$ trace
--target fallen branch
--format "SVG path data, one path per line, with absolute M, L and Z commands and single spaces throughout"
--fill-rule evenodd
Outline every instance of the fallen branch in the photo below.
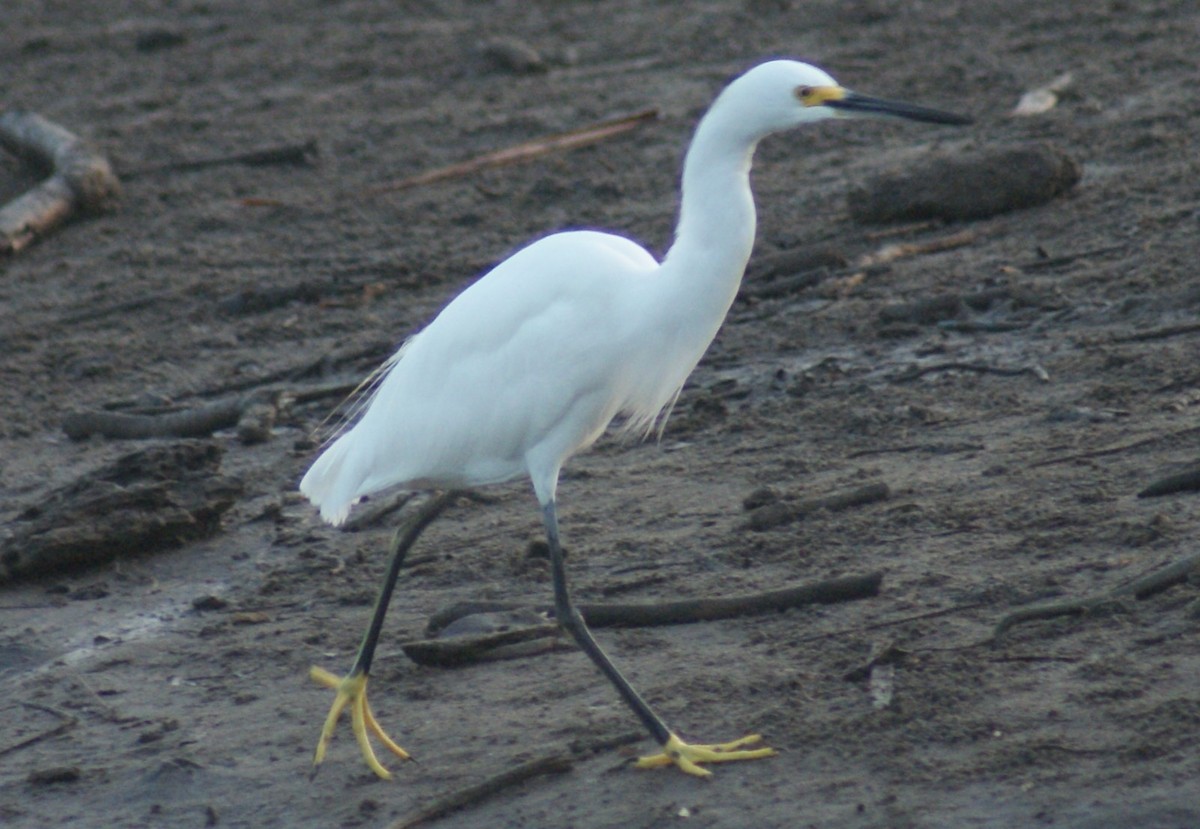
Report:
M 12 110 L 0 114 L 0 145 L 9 151 L 50 171 L 50 176 L 32 189 L 0 209 L 0 253 L 16 254 L 50 232 L 78 212 L 97 214 L 112 210 L 120 194 L 120 184 L 106 158 L 74 134 L 32 112 Z
M 1068 615 L 1080 615 L 1091 613 L 1129 597 L 1144 600 L 1188 579 L 1193 571 L 1200 570 L 1200 554 L 1194 554 L 1132 581 L 1102 593 L 1078 598 L 1046 603 L 1016 610 L 1003 617 L 994 628 L 991 641 L 996 640 L 1011 627 L 1029 621 L 1055 618 Z
M 654 603 L 583 603 L 578 607 L 588 625 L 594 628 L 625 626 L 631 627 L 685 624 L 776 612 L 812 604 L 834 603 L 871 597 L 878 594 L 883 575 L 880 571 L 866 574 L 847 576 L 765 592 L 728 597 L 700 598 Z M 549 613 L 549 608 L 539 608 L 517 603 L 487 602 L 467 602 L 456 604 L 433 615 L 427 627 L 427 635 L 434 635 L 458 619 L 478 613 L 529 610 L 540 613 Z
M 589 625 L 596 627 L 623 626 L 649 626 L 690 623 L 777 612 L 804 605 L 833 603 L 877 596 L 883 575 L 880 571 L 867 574 L 842 577 L 767 592 L 728 597 L 687 599 L 663 603 L 639 604 L 583 604 L 580 609 Z
M 366 193 L 373 195 L 396 191 L 467 175 L 483 169 L 493 168 L 526 161 L 558 151 L 586 146 L 630 131 L 658 117 L 658 109 L 650 108 L 625 116 L 605 121 L 589 126 L 528 141 L 467 160 L 432 170 L 391 183 L 368 189 Z

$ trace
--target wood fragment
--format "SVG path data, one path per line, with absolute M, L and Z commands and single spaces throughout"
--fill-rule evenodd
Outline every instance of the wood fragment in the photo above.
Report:
M 1191 322 L 1138 332 L 1128 335 L 1113 337 L 1111 341 L 1117 343 L 1144 342 L 1200 332 L 1200 322 Z
M 1042 382 L 1049 382 L 1050 378 L 1048 373 L 1042 366 L 1035 364 L 1019 367 L 994 366 L 985 364 L 952 361 L 922 366 L 913 366 L 903 371 L 895 377 L 895 382 L 909 382 L 931 373 L 947 371 L 964 371 L 974 373 L 994 374 L 1002 376 L 1017 376 L 1028 373 L 1032 375 Z
M 186 438 L 210 436 L 214 431 L 237 426 L 244 412 L 252 405 L 263 401 L 252 395 L 246 395 L 188 409 L 160 414 L 133 414 L 105 411 L 86 411 L 69 414 L 63 420 L 63 430 L 71 440 L 83 440 L 94 435 L 117 439 L 138 439 L 172 437 Z
M 100 564 L 131 553 L 144 554 L 177 547 L 188 541 L 209 537 L 219 530 L 221 518 L 241 493 L 241 481 L 219 474 L 222 447 L 207 441 L 182 441 L 171 443 L 156 443 L 126 455 L 55 490 L 42 494 L 3 528 L 0 539 L 0 583 L 50 573 L 61 576 L 75 568 Z
M 75 727 L 79 723 L 77 718 L 55 708 L 37 703 L 27 702 L 20 703 L 29 708 L 46 712 L 51 714 L 60 720 L 59 724 L 53 728 L 30 737 L 8 746 L 0 747 L 0 756 L 12 753 L 45 740 L 51 739 L 64 733 Z
M 0 146 L 48 171 L 50 175 L 37 186 L 0 208 L 0 253 L 16 254 L 78 213 L 99 214 L 113 209 L 120 195 L 120 184 L 107 159 L 87 143 L 62 127 L 32 112 L 11 110 L 0 113 Z
M 1142 600 L 1188 580 L 1193 572 L 1200 570 L 1200 554 L 1193 554 L 1156 570 L 1114 590 L 1113 595 L 1133 595 L 1137 600 Z
M 1186 471 L 1168 476 L 1154 482 L 1136 494 L 1138 498 L 1158 497 L 1183 492 L 1200 491 L 1200 466 Z
M 414 663 L 435 667 L 458 667 L 469 664 L 543 652 L 549 649 L 543 641 L 534 649 L 512 650 L 510 646 L 527 643 L 534 639 L 551 641 L 559 636 L 560 630 L 556 624 L 542 624 L 536 626 L 519 628 L 475 636 L 455 636 L 442 639 L 427 639 L 410 641 L 400 644 L 403 651 Z
M 137 168 L 124 173 L 126 179 L 163 172 L 190 172 L 222 166 L 237 165 L 256 167 L 263 166 L 312 166 L 319 156 L 319 149 L 315 138 L 301 143 L 291 143 L 268 147 L 256 150 L 225 155 L 166 163 L 159 165 Z
M 587 146 L 630 131 L 658 117 L 658 108 L 649 108 L 631 114 L 585 127 L 527 141 L 500 150 L 492 151 L 468 160 L 439 168 L 366 190 L 366 194 L 375 195 L 407 189 L 449 179 L 462 177 L 480 170 L 498 167 L 531 160 L 554 152 Z
M 873 253 L 863 255 L 855 263 L 857 267 L 864 268 L 887 264 L 903 258 L 945 251 L 973 244 L 977 235 L 969 229 L 954 234 L 920 242 L 894 243 L 886 245 Z
M 700 622 L 776 612 L 811 604 L 835 603 L 877 596 L 883 575 L 880 571 L 866 574 L 840 577 L 776 590 L 738 596 L 688 599 L 659 603 L 613 604 L 583 604 L 580 608 L 588 625 L 599 628 L 613 626 L 651 626 Z
M 428 805 L 390 824 L 388 829 L 408 829 L 425 824 L 465 807 L 474 805 L 502 791 L 519 785 L 531 779 L 544 775 L 565 773 L 573 768 L 572 757 L 564 753 L 556 753 L 532 760 L 487 778 L 479 783 L 444 795 Z
M 821 510 L 834 512 L 886 500 L 890 495 L 890 491 L 886 483 L 876 483 L 823 496 L 795 501 L 780 500 L 763 506 L 752 512 L 743 527 L 755 531 L 763 531 L 791 523 Z
M 1077 252 L 1055 256 L 1044 256 L 1029 262 L 1022 263 L 1016 266 L 1022 271 L 1034 271 L 1059 267 L 1063 265 L 1072 263 L 1080 259 L 1093 257 L 1126 250 L 1129 245 L 1121 244 L 1116 245 L 1108 245 Z
M 1103 448 L 1053 457 L 1028 464 L 1030 468 L 1036 468 L 1063 463 L 1089 459 L 1116 454 L 1147 445 L 1190 435 L 1200 431 L 1200 427 L 1190 427 L 1176 432 L 1156 435 L 1130 442 Z

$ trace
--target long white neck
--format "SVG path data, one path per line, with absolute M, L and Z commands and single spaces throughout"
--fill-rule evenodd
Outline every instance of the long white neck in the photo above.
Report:
M 703 340 L 701 354 L 716 333 L 736 295 L 755 238 L 756 214 L 749 179 L 752 158 L 759 136 L 747 133 L 717 101 L 698 127 L 683 166 L 681 206 L 675 241 L 663 260 L 659 276 L 664 293 L 670 295 L 676 318 L 690 329 L 687 339 Z

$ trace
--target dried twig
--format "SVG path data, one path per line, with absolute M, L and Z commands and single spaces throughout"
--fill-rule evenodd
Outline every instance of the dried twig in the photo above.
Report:
M 1004 376 L 1018 376 L 1024 374 L 1031 374 L 1042 382 L 1048 382 L 1050 378 L 1044 368 L 1036 364 L 1020 367 L 1009 367 L 953 361 L 918 367 L 914 366 L 902 372 L 895 378 L 897 382 L 909 382 L 931 373 L 946 371 L 965 371 L 975 373 L 986 373 Z
M 1029 464 L 1029 468 L 1036 468 L 1063 463 L 1112 455 L 1158 442 L 1186 436 L 1200 431 L 1200 427 L 1190 427 L 1176 432 L 1165 434 L 1158 434 L 1138 440 L 1109 447 L 1053 457 Z
M 977 236 L 973 231 L 967 230 L 946 236 L 921 242 L 887 244 L 873 253 L 863 255 L 854 263 L 861 268 L 872 267 L 890 263 L 899 259 L 919 255 L 939 252 L 973 244 Z
M 20 703 L 29 708 L 46 712 L 56 716 L 60 721 L 58 725 L 48 730 L 32 736 L 11 745 L 0 748 L 0 756 L 8 754 L 45 740 L 50 739 L 66 732 L 78 724 L 77 718 L 55 708 L 37 703 L 27 702 Z
M 542 624 L 537 626 L 523 627 L 475 636 L 455 636 L 442 639 L 424 639 L 402 643 L 401 647 L 406 656 L 417 664 L 438 667 L 455 667 L 482 662 L 535 655 L 559 647 L 560 628 L 554 624 Z
M 1200 332 L 1200 322 L 1193 322 L 1136 332 L 1129 335 L 1114 337 L 1111 342 L 1118 343 L 1142 342 L 1167 338 Z
M 377 194 L 406 189 L 447 179 L 460 177 L 484 169 L 493 168 L 530 160 L 553 152 L 586 146 L 632 130 L 658 117 L 658 109 L 651 108 L 585 127 L 535 139 L 413 176 L 366 190 L 367 194 Z
M 49 170 L 51 175 L 37 186 L 0 209 L 0 253 L 16 254 L 50 232 L 77 212 L 101 213 L 113 208 L 120 193 L 120 185 L 107 159 L 81 139 L 65 129 L 32 112 L 12 110 L 0 114 L 0 146 Z
M 992 637 L 993 642 L 1014 625 L 1034 620 L 1057 618 L 1066 615 L 1084 615 L 1129 597 L 1141 600 L 1150 597 L 1188 579 L 1193 571 L 1200 569 L 1200 554 L 1193 554 L 1132 581 L 1105 592 L 1079 598 L 1046 603 L 1024 608 L 1019 608 L 1003 617 L 995 626 Z

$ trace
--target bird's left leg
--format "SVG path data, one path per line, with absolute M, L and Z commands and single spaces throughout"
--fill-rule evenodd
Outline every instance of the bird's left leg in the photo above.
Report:
M 750 735 L 729 743 L 710 745 L 694 745 L 686 743 L 673 733 L 615 666 L 593 637 L 583 617 L 571 602 L 558 530 L 555 502 L 551 499 L 543 507 L 543 518 L 549 545 L 555 596 L 556 617 L 560 625 L 567 630 L 597 667 L 603 672 L 662 748 L 661 753 L 642 758 L 636 763 L 639 768 L 650 768 L 674 764 L 689 774 L 706 777 L 712 774 L 700 764 L 755 759 L 772 756 L 777 752 L 770 748 L 745 749 L 761 740 L 760 735 Z
M 428 501 L 406 525 L 397 530 L 390 545 L 391 562 L 373 611 L 371 622 L 361 644 L 351 671 L 341 678 L 324 669 L 315 666 L 310 669 L 310 678 L 336 691 L 335 699 L 324 724 L 314 756 L 314 770 L 322 761 L 341 715 L 345 709 L 350 708 L 352 728 L 366 764 L 381 778 L 388 779 L 392 775 L 377 759 L 369 738 L 374 735 L 393 753 L 401 759 L 410 759 L 409 755 L 387 735 L 374 716 L 367 700 L 367 681 L 375 650 L 395 584 L 407 553 L 423 531 L 459 493 L 449 492 L 440 494 Z

